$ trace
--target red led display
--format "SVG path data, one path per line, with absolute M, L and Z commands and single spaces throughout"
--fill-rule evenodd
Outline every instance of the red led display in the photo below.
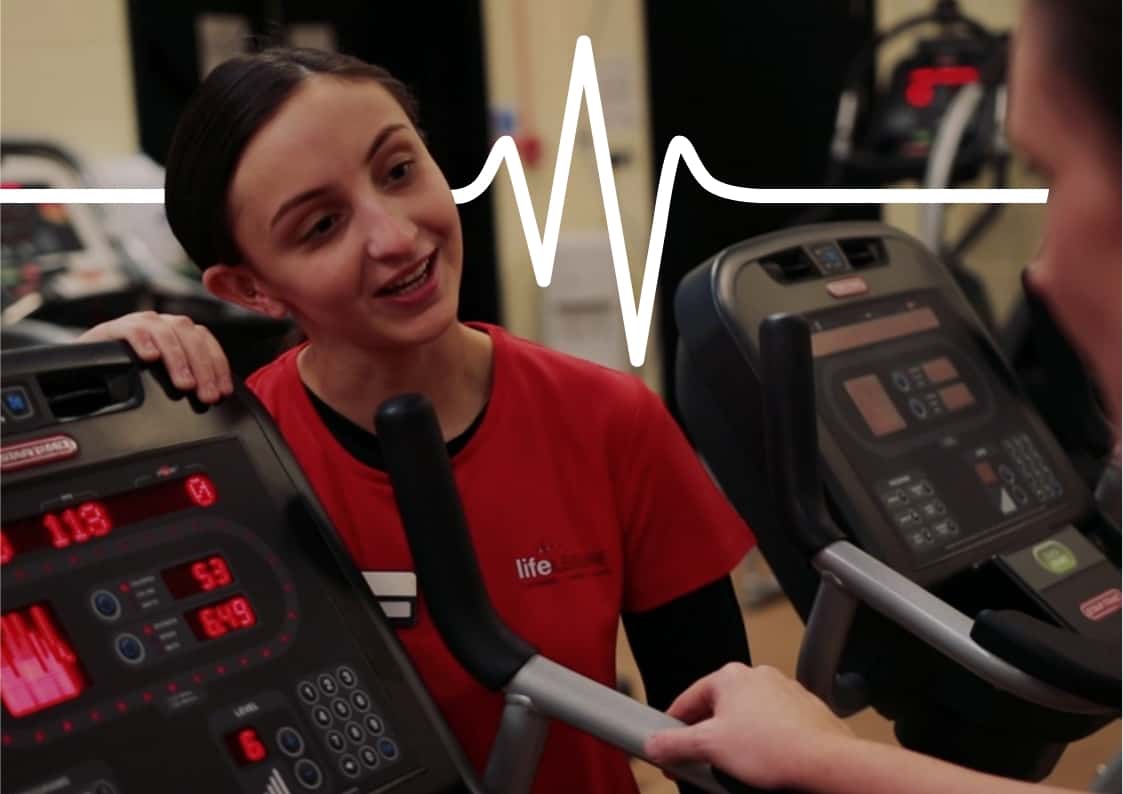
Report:
M 909 81 L 905 94 L 906 99 L 910 105 L 919 108 L 928 107 L 935 98 L 935 88 L 939 86 L 960 86 L 980 81 L 979 70 L 972 66 L 938 66 L 936 67 L 922 67 L 911 70 L 909 74 Z
M 94 501 L 88 501 L 59 510 L 45 513 L 5 525 L 0 530 L 0 565 L 8 564 L 20 554 L 45 549 L 64 549 L 107 536 L 120 527 L 196 507 L 209 507 L 217 501 L 217 491 L 209 476 L 197 474 L 184 479 L 168 481 Z
M 187 612 L 184 617 L 197 639 L 204 641 L 219 638 L 231 633 L 254 626 L 257 622 L 256 615 L 249 600 L 243 595 L 237 595 L 227 599 L 209 604 Z
M 266 745 L 262 742 L 256 729 L 252 727 L 245 727 L 229 734 L 225 737 L 227 745 L 236 763 L 240 766 L 247 766 L 261 762 L 269 755 Z
M 221 588 L 233 583 L 233 577 L 225 558 L 220 555 L 211 555 L 206 557 L 182 563 L 162 571 L 161 575 L 172 596 L 178 599 Z
M 57 623 L 48 604 L 37 604 L 0 615 L 0 699 L 13 718 L 24 717 L 77 697 L 89 686 L 78 659 Z

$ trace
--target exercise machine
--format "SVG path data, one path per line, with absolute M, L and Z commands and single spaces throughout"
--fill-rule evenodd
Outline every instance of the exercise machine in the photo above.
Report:
M 1050 773 L 1065 746 L 1119 717 L 1120 583 L 1117 530 L 1102 519 L 1091 494 L 1027 399 L 989 332 L 949 273 L 921 243 L 880 223 L 840 223 L 793 228 L 730 246 L 691 272 L 676 294 L 680 404 L 691 436 L 733 504 L 754 530 L 762 551 L 806 625 L 798 678 L 843 716 L 871 705 L 893 722 L 902 745 L 958 763 L 1007 776 L 1036 780 Z

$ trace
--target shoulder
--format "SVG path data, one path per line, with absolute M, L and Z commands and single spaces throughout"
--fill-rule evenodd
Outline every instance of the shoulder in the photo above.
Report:
M 271 362 L 252 373 L 246 380 L 246 385 L 272 414 L 276 414 L 277 403 L 296 386 L 299 385 L 299 376 L 296 366 L 296 359 L 303 345 L 299 345 L 284 352 Z
M 661 401 L 639 377 L 549 348 L 539 343 L 516 336 L 495 325 L 488 328 L 495 345 L 497 367 L 505 370 L 502 375 L 514 389 L 544 400 L 555 401 L 578 407 L 585 412 L 629 413 L 661 405 Z

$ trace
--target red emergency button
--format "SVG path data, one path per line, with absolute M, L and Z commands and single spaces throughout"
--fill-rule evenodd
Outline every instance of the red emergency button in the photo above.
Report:
M 830 295 L 836 298 L 845 298 L 867 293 L 869 289 L 867 284 L 863 277 L 856 276 L 841 279 L 831 282 L 826 285 L 826 289 Z

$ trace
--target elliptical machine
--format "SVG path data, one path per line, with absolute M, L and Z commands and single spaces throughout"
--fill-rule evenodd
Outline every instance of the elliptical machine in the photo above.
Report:
M 1090 493 L 1026 398 L 993 339 L 945 268 L 918 242 L 880 223 L 807 226 L 759 237 L 725 249 L 687 276 L 677 292 L 679 399 L 691 436 L 733 504 L 753 528 L 761 550 L 807 626 L 797 677 L 842 716 L 871 705 L 892 722 L 901 745 L 960 764 L 1005 776 L 1039 781 L 1050 772 L 1067 743 L 1088 735 L 1120 715 L 1120 606 L 1118 532 L 1102 519 Z

